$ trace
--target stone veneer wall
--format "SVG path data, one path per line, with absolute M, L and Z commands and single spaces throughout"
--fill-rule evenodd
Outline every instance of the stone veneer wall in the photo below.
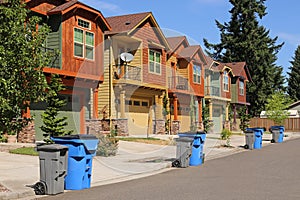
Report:
M 174 120 L 172 121 L 171 134 L 173 135 L 177 135 L 179 133 L 180 127 L 180 121 L 176 120 Z
M 96 135 L 100 133 L 101 134 L 110 134 L 110 131 L 109 120 L 91 119 L 87 120 L 86 121 L 87 134 L 92 134 Z M 112 119 L 111 121 L 113 129 L 117 131 L 117 135 L 123 136 L 127 136 L 128 134 L 128 119 Z
M 204 131 L 204 129 L 203 122 L 194 122 L 196 123 L 197 131 Z
M 118 136 L 127 136 L 129 135 L 128 128 L 128 119 L 112 119 L 112 124 L 113 130 L 115 130 Z
M 226 129 L 231 130 L 230 123 L 230 121 L 225 121 L 224 124 L 224 129 Z
M 154 125 L 153 130 L 153 134 L 165 134 L 166 130 L 165 129 L 165 120 L 153 120 L 153 127 Z
M 35 126 L 33 121 L 31 122 L 29 122 L 27 126 L 21 131 L 19 133 L 17 137 L 17 142 L 22 143 L 35 143 Z

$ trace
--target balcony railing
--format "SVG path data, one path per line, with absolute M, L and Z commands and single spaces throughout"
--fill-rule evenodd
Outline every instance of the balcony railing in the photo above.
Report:
M 215 96 L 219 97 L 221 96 L 220 89 L 220 88 L 213 86 L 206 86 L 205 89 L 205 96 Z
M 186 78 L 184 78 L 180 76 L 173 76 L 168 78 L 168 85 L 169 89 L 175 90 L 173 89 L 179 90 L 183 90 L 187 91 L 189 90 L 188 79 Z
M 116 69 L 114 73 L 115 75 L 115 79 L 124 80 L 128 80 L 141 81 L 141 67 L 134 66 L 128 65 L 115 65 Z

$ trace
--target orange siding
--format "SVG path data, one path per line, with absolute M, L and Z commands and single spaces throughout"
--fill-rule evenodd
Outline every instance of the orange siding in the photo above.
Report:
M 101 81 L 103 81 L 103 48 L 102 44 L 103 40 L 103 32 L 99 26 L 91 21 L 92 18 L 88 16 L 88 12 L 78 9 L 73 17 L 73 13 L 66 14 L 63 19 L 63 26 L 62 39 L 63 37 L 62 52 L 63 57 L 62 62 L 62 69 L 68 71 L 91 75 L 98 76 Z M 74 56 L 74 27 L 78 27 L 76 19 L 79 18 L 92 22 L 91 23 L 91 30 L 87 30 L 94 33 L 95 45 L 95 51 L 94 60 L 88 60 Z

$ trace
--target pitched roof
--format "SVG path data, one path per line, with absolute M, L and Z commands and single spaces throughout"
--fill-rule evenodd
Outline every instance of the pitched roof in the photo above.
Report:
M 200 56 L 204 62 L 205 66 L 207 63 L 207 62 L 205 54 L 204 54 L 200 45 L 191 45 L 193 46 L 189 46 L 183 49 L 179 52 L 179 57 L 182 58 L 189 60 L 193 59 L 193 58 L 197 52 L 200 52 Z M 201 60 L 197 60 L 195 61 L 201 62 Z
M 113 34 L 125 32 L 128 32 L 138 25 L 142 21 L 152 13 L 150 12 L 146 12 L 142 13 L 130 14 L 118 16 L 106 17 L 106 19 L 110 25 L 111 25 L 112 29 L 111 31 L 107 31 L 107 34 Z
M 61 12 L 67 9 L 72 6 L 78 2 L 78 0 L 71 0 L 67 2 L 54 8 L 47 13 L 54 13 Z
M 246 74 L 248 77 L 247 76 L 248 81 L 252 82 L 252 79 L 250 73 L 246 64 L 246 62 L 234 62 L 230 63 L 225 63 L 223 64 L 231 68 L 234 75 L 235 76 L 240 76 L 244 75 L 242 73 L 245 69 Z
M 49 15 L 54 14 L 60 13 L 63 14 L 68 11 L 73 9 L 77 7 L 88 10 L 89 11 L 96 14 L 97 15 L 101 17 L 101 19 L 108 30 L 111 30 L 111 28 L 107 21 L 104 17 L 100 11 L 85 4 L 80 2 L 77 0 L 70 0 L 54 8 L 47 12 Z
M 170 46 L 171 50 L 171 51 L 175 51 L 182 42 L 186 40 L 186 41 L 188 45 L 188 42 L 185 36 L 176 36 L 174 37 L 170 37 L 166 38 Z

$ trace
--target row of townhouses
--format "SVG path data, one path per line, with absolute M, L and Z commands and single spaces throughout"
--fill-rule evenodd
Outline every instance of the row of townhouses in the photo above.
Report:
M 191 45 L 185 36 L 171 37 L 166 37 L 151 12 L 124 15 L 105 18 L 97 9 L 88 6 L 76 0 L 55 0 L 51 1 L 43 0 L 25 1 L 32 14 L 39 16 L 52 28 L 46 42 L 46 49 L 50 51 L 59 50 L 60 54 L 53 58 L 52 65 L 44 68 L 44 72 L 48 78 L 52 74 L 59 74 L 66 87 L 61 96 L 67 100 L 67 105 L 61 110 L 61 114 L 68 117 L 68 129 L 73 129 L 77 133 L 90 133 L 114 130 L 120 135 L 149 134 L 176 134 L 180 132 L 203 129 L 202 114 L 204 107 L 208 108 L 210 121 L 213 125 L 210 130 L 218 134 L 224 128 L 238 129 L 238 117 L 237 112 L 240 107 L 247 105 L 246 96 L 246 85 L 251 79 L 245 62 L 227 63 L 219 63 L 205 55 L 200 45 Z M 35 140 L 42 140 L 43 136 L 39 127 L 42 125 L 41 115 L 47 106 L 44 102 L 32 103 L 26 115 L 34 117 L 34 124 L 31 132 L 35 132 Z M 232 111 L 233 117 L 230 124 L 229 116 Z

